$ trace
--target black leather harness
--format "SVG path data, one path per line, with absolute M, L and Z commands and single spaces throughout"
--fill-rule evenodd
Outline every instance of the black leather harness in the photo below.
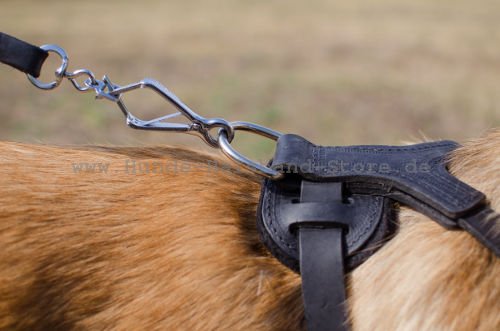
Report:
M 258 212 L 258 228 L 263 241 L 273 255 L 288 267 L 301 274 L 306 321 L 309 331 L 329 331 L 349 329 L 345 304 L 345 271 L 351 271 L 373 254 L 393 235 L 397 227 L 396 203 L 408 206 L 426 215 L 448 229 L 464 229 L 498 256 L 500 255 L 500 215 L 489 208 L 484 195 L 451 175 L 446 168 L 446 156 L 459 145 L 453 141 L 442 141 L 405 146 L 371 146 L 325 147 L 314 145 L 298 135 L 283 135 L 278 141 L 276 152 L 270 166 L 286 174 L 284 180 L 264 180 Z
M 446 169 L 447 155 L 459 145 L 451 141 L 432 142 L 408 146 L 371 146 L 325 147 L 314 145 L 298 135 L 282 135 L 278 140 L 275 156 L 269 166 L 286 175 L 280 180 L 265 179 L 263 183 L 258 213 L 258 228 L 263 241 L 273 255 L 286 266 L 301 274 L 306 321 L 309 331 L 337 331 L 349 329 L 347 314 L 345 286 L 345 272 L 350 272 L 377 251 L 397 230 L 396 207 L 398 203 L 412 208 L 426 215 L 448 229 L 464 229 L 500 257 L 500 216 L 489 207 L 483 194 L 452 176 Z M 35 77 L 39 76 L 41 67 L 48 55 L 47 51 L 0 32 L 0 61 Z M 98 88 L 99 95 L 119 99 L 120 94 L 105 93 L 91 81 L 89 87 Z M 270 136 L 270 130 L 259 128 L 261 134 Z M 247 124 L 246 130 L 256 130 L 256 126 Z M 113 86 L 107 81 L 107 89 Z

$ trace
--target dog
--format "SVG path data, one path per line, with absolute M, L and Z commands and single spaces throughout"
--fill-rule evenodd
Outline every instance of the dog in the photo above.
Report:
M 248 172 L 236 169 L 217 156 L 181 148 L 159 147 L 140 148 L 118 147 L 64 147 L 3 142 L 0 146 L 0 330 L 305 330 L 300 277 L 273 258 L 260 242 L 255 223 L 261 178 Z M 394 238 L 348 276 L 348 302 L 352 330 L 500 330 L 500 261 L 465 231 L 449 231 L 416 211 L 402 208 L 399 212 L 400 228 Z M 450 171 L 460 179 L 486 194 L 493 209 L 500 210 L 500 130 L 495 130 L 480 138 L 467 143 L 450 155 Z

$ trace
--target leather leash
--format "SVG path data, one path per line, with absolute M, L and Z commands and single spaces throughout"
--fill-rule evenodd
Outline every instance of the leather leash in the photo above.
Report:
M 37 47 L 13 37 L 0 32 L 0 62 L 7 64 L 27 74 L 29 74 L 35 77 L 39 77 L 42 66 L 48 56 L 48 52 L 41 49 L 42 48 Z
M 135 129 L 169 131 L 199 134 L 209 146 L 218 148 L 233 161 L 266 178 L 263 183 L 257 216 L 257 226 L 263 242 L 274 256 L 288 267 L 301 274 L 305 316 L 309 331 L 344 331 L 349 329 L 345 284 L 346 273 L 353 270 L 372 255 L 393 236 L 397 228 L 396 203 L 408 206 L 424 214 L 450 230 L 465 230 L 496 255 L 500 257 L 500 215 L 490 208 L 483 194 L 452 176 L 446 169 L 447 155 L 459 145 L 451 140 L 405 146 L 364 146 L 330 147 L 317 146 L 297 135 L 286 135 L 249 122 L 230 122 L 217 118 L 203 118 L 188 107 L 176 96 L 156 81 L 148 79 L 124 86 L 115 85 L 105 75 L 101 81 L 88 69 L 68 70 L 68 58 L 64 50 L 55 45 L 35 46 L 0 32 L 0 61 L 25 73 L 33 84 L 42 89 L 54 89 L 65 78 L 69 79 L 76 89 L 83 92 L 94 91 L 97 98 L 115 101 L 127 119 L 127 124 Z M 137 118 L 128 110 L 121 98 L 122 94 L 138 88 L 147 88 L 157 92 L 180 111 L 148 121 Z M 248 131 L 277 140 L 276 155 L 267 167 L 250 160 L 233 149 L 230 144 L 237 130 Z M 55 72 L 55 81 L 44 84 L 37 79 L 49 51 L 61 56 L 62 64 Z M 168 122 L 172 118 L 181 115 L 189 120 L 188 124 Z M 86 77 L 83 83 L 76 81 L 80 77 Z M 210 131 L 215 128 L 219 130 L 215 136 Z

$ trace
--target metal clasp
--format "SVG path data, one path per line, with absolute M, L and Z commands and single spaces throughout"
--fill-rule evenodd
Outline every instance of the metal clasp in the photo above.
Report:
M 175 95 L 164 86 L 155 80 L 147 78 L 138 82 L 124 86 L 119 87 L 111 84 L 108 79 L 105 85 L 109 91 L 104 94 L 102 90 L 98 91 L 98 95 L 108 95 L 116 98 L 118 105 L 126 117 L 128 126 L 137 129 L 181 132 L 193 134 L 199 134 L 206 143 L 213 147 L 219 147 L 218 141 L 218 137 L 211 134 L 211 130 L 216 129 L 222 129 L 227 132 L 228 138 L 231 141 L 234 137 L 234 129 L 228 121 L 220 118 L 205 118 L 199 115 L 192 110 Z M 120 97 L 124 93 L 143 88 L 152 90 L 161 96 L 176 107 L 180 111 L 146 121 L 139 119 L 130 112 L 123 101 Z M 179 116 L 184 116 L 191 123 L 175 123 L 167 121 Z
M 106 75 L 100 81 L 89 69 L 79 69 L 72 72 L 67 71 L 69 61 L 66 52 L 57 45 L 44 45 L 40 47 L 47 51 L 57 53 L 61 58 L 62 64 L 55 72 L 55 81 L 48 83 L 42 82 L 32 76 L 28 75 L 29 80 L 37 87 L 43 89 L 53 89 L 59 85 L 63 78 L 67 78 L 77 90 L 82 92 L 95 91 L 97 99 L 105 99 L 117 103 L 126 119 L 127 125 L 135 129 L 180 132 L 197 135 L 209 145 L 215 148 L 220 148 L 227 157 L 247 169 L 260 175 L 274 179 L 280 179 L 283 174 L 275 170 L 260 164 L 245 157 L 234 149 L 231 144 L 237 130 L 248 131 L 275 140 L 280 137 L 281 133 L 275 131 L 253 123 L 245 122 L 229 122 L 221 118 L 205 118 L 199 115 L 182 102 L 179 98 L 164 86 L 155 80 L 147 78 L 135 83 L 123 86 L 113 84 Z M 143 120 L 135 116 L 127 107 L 121 95 L 126 93 L 138 89 L 151 89 L 173 105 L 179 111 L 150 120 Z M 189 123 L 177 123 L 170 121 L 182 115 L 187 119 Z M 81 83 L 76 79 L 83 76 L 87 78 Z

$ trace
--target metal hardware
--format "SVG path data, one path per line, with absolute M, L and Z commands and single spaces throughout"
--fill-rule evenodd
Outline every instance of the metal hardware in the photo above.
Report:
M 43 45 L 39 47 L 46 51 L 55 53 L 61 58 L 62 62 L 59 68 L 55 72 L 55 80 L 49 83 L 44 83 L 40 81 L 36 78 L 31 75 L 27 74 L 27 76 L 30 82 L 40 89 L 49 90 L 53 89 L 60 85 L 61 82 L 67 69 L 69 60 L 65 50 L 60 47 L 56 45 Z
M 282 173 L 260 164 L 247 158 L 235 150 L 231 145 L 237 130 L 246 131 L 275 140 L 280 137 L 281 133 L 253 123 L 239 121 L 231 122 L 221 118 L 205 118 L 193 111 L 174 94 L 164 86 L 155 80 L 146 78 L 138 82 L 123 86 L 116 85 L 105 75 L 102 80 L 97 79 L 93 72 L 87 69 L 79 69 L 72 72 L 67 71 L 69 60 L 65 50 L 56 45 L 44 45 L 39 48 L 56 54 L 63 60 L 60 66 L 55 72 L 55 80 L 49 83 L 43 83 L 31 75 L 27 75 L 30 82 L 40 89 L 50 90 L 59 86 L 63 78 L 67 78 L 78 91 L 83 92 L 95 91 L 97 99 L 105 99 L 116 103 L 124 115 L 128 126 L 135 129 L 180 132 L 197 135 L 212 147 L 218 148 L 231 160 L 249 170 L 263 176 L 274 179 L 281 179 Z M 179 111 L 150 120 L 142 120 L 129 111 L 122 97 L 126 93 L 139 89 L 149 89 L 154 91 L 175 107 Z M 187 119 L 189 123 L 176 123 L 171 120 L 182 115 Z M 80 77 L 84 78 L 83 83 Z
M 276 180 L 282 178 L 283 174 L 271 168 L 262 165 L 256 162 L 249 159 L 238 152 L 231 146 L 228 136 L 224 129 L 220 129 L 219 132 L 218 140 L 221 151 L 230 159 L 238 164 L 251 171 L 265 177 Z M 241 130 L 246 130 L 247 128 L 240 127 Z M 253 131 L 252 129 L 247 131 Z M 260 134 L 263 132 L 257 132 Z

